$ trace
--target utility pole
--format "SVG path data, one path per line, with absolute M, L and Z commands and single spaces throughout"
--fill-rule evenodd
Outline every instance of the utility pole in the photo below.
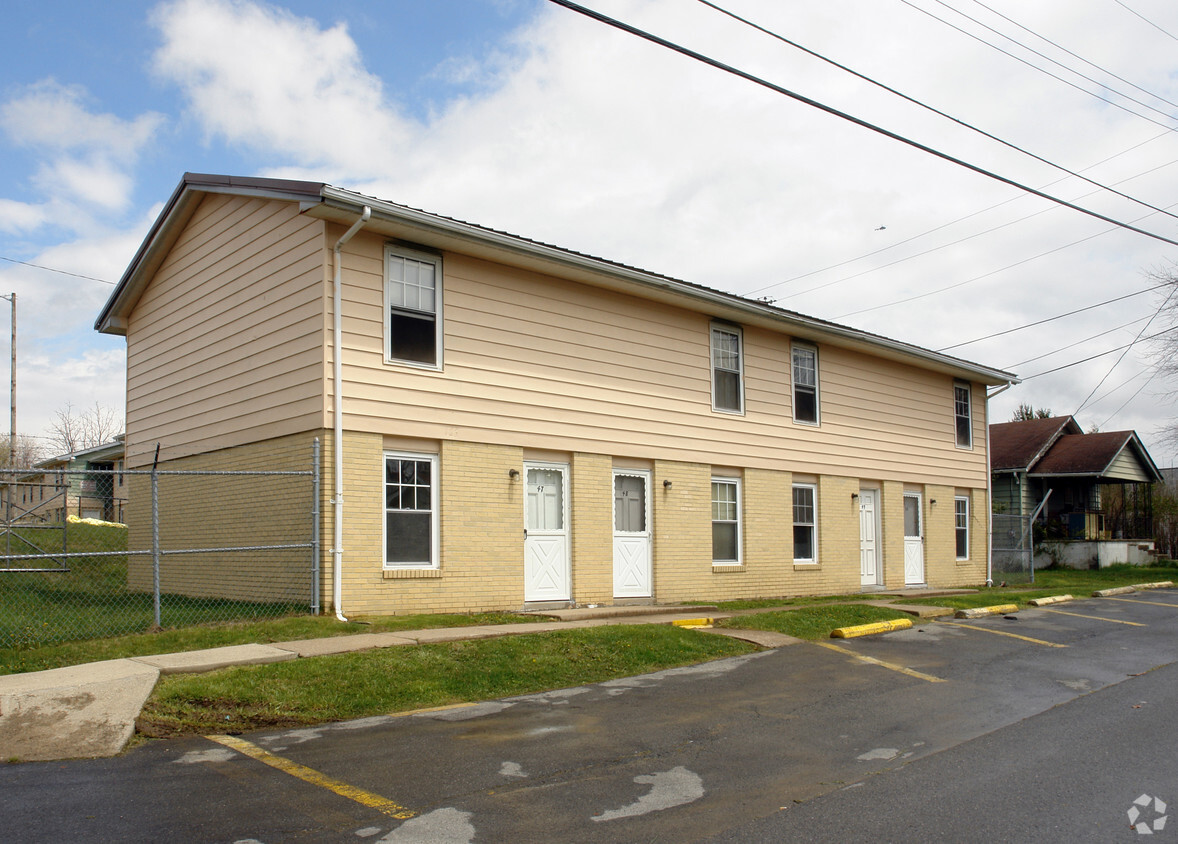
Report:
M 10 387 L 10 427 L 9 450 L 9 469 L 15 469 L 16 457 L 16 438 L 17 434 L 16 411 L 16 369 L 17 359 L 16 342 L 17 338 L 16 319 L 17 294 L 14 292 L 8 295 L 0 295 L 0 298 L 10 301 L 11 305 L 11 361 L 10 372 L 11 376 Z

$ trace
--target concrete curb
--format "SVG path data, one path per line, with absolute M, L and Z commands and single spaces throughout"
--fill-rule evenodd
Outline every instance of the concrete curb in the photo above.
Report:
M 1174 588 L 1174 581 L 1162 581 L 1160 582 L 1145 583 L 1139 584 L 1134 584 L 1133 587 L 1138 590 L 1143 590 L 1169 588 Z
M 1005 604 L 958 610 L 953 616 L 957 618 L 968 619 L 981 618 L 996 615 L 1002 615 L 1016 613 L 1019 611 L 1017 604 Z
M 1045 606 L 1073 601 L 1075 597 L 1070 594 L 1052 596 L 1028 600 L 1028 604 L 1035 607 Z
M 911 619 L 906 618 L 876 622 L 834 629 L 830 634 L 830 638 L 852 638 L 907 629 L 913 627 Z
M 1128 594 L 1132 594 L 1137 591 L 1135 587 L 1131 586 L 1125 586 L 1101 590 L 1097 590 L 1092 593 L 1092 597 L 1107 597 Z

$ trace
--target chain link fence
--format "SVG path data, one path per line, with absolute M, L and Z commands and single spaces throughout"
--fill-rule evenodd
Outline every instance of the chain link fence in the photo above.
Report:
M 0 648 L 21 648 L 192 625 L 318 612 L 318 448 L 306 470 L 206 471 L 83 469 L 0 471 Z
M 992 518 L 991 544 L 992 552 L 992 578 L 995 583 L 1034 583 L 1032 516 L 993 513 Z

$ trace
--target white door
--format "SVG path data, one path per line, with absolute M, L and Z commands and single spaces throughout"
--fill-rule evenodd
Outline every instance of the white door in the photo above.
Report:
M 567 464 L 525 464 L 526 481 L 525 500 L 525 574 L 524 601 L 566 601 L 571 599 L 567 506 Z
M 879 560 L 877 491 L 872 489 L 861 489 L 859 494 L 860 528 L 861 585 L 866 586 L 881 585 Z
M 638 471 L 615 471 L 614 476 L 614 528 L 613 543 L 614 565 L 614 598 L 652 597 L 652 585 L 650 513 L 648 494 L 650 473 Z
M 921 585 L 925 584 L 923 536 L 922 497 L 920 493 L 904 493 L 905 563 L 905 585 Z

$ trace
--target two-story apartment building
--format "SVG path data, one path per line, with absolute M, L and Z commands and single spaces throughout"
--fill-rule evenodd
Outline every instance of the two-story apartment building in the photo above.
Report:
M 987 572 L 986 387 L 1015 381 L 1012 374 L 708 288 L 318 183 L 186 174 L 96 321 L 98 331 L 127 336 L 127 467 L 148 467 L 158 443 L 161 467 L 233 468 L 286 452 L 295 466 L 316 437 L 324 443 L 323 588 L 338 614 L 459 611 L 548 605 L 777 596 L 925 585 L 952 586 L 985 582 Z M 261 493 L 252 519 L 265 518 Z

